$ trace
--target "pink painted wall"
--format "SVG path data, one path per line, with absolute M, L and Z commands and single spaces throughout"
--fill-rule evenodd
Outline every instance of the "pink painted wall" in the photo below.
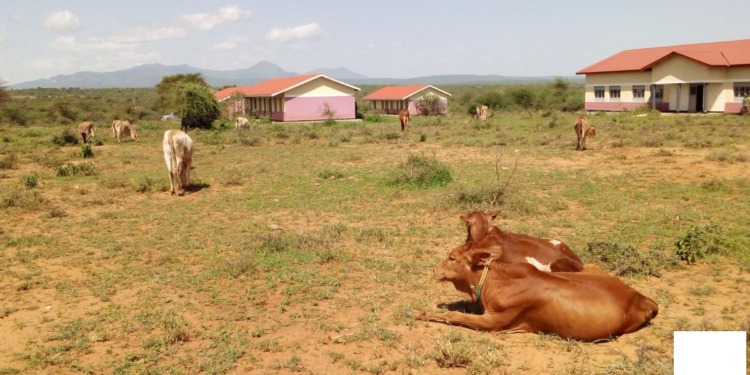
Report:
M 727 113 L 734 113 L 738 114 L 742 112 L 742 103 L 736 103 L 733 102 L 729 103 L 725 103 L 725 107 L 724 112 Z
M 336 112 L 334 119 L 353 119 L 356 117 L 355 108 L 355 98 L 352 96 L 336 96 L 334 97 L 289 97 L 285 98 L 285 110 L 282 121 L 298 121 L 325 120 L 326 118 L 322 113 L 323 104 L 328 102 L 332 110 Z
M 585 102 L 585 109 L 591 111 L 620 111 L 624 109 L 633 110 L 643 105 L 644 102 Z M 661 103 L 656 103 L 656 109 L 663 112 L 668 111 L 669 107 L 669 103 L 663 102 Z
M 235 102 L 230 102 L 227 107 L 227 111 L 225 114 L 225 118 L 229 119 L 233 118 L 235 113 L 239 112 L 241 114 L 245 114 L 245 105 L 244 101 L 239 101 Z

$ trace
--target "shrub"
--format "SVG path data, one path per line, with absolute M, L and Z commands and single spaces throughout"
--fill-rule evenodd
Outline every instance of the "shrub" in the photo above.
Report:
M 694 226 L 689 228 L 686 234 L 675 239 L 675 252 L 678 257 L 688 263 L 693 263 L 698 260 L 704 258 L 708 255 L 718 253 L 728 246 L 722 235 L 720 227 L 715 225 L 710 225 L 699 227 Z
M 12 207 L 28 209 L 34 209 L 42 205 L 47 203 L 47 201 L 38 191 L 20 188 L 16 188 L 11 190 L 3 196 L 0 202 L 0 207 L 5 208 L 10 208 Z
M 451 331 L 446 337 L 437 337 L 435 341 L 435 346 L 432 355 L 440 368 L 467 367 L 472 361 L 476 354 L 474 346 L 470 343 L 459 333 L 455 331 Z
M 37 175 L 34 174 L 23 177 L 21 181 L 24 186 L 28 188 L 34 188 L 38 186 L 38 180 Z
M 421 133 L 420 136 L 419 142 L 425 142 L 427 139 L 427 134 L 423 133 Z
M 444 101 L 438 96 L 431 93 L 429 93 L 414 101 L 416 109 L 423 115 L 438 114 L 445 113 L 447 109 Z
M 749 158 L 744 153 L 738 152 L 734 152 L 727 150 L 721 150 L 719 151 L 715 151 L 707 155 L 705 158 L 708 161 L 715 161 L 732 163 L 747 162 Z
M 587 244 L 585 252 L 595 260 L 600 261 L 605 263 L 605 268 L 611 272 L 616 276 L 631 276 L 635 275 L 660 277 L 662 269 L 675 267 L 677 262 L 675 258 L 654 250 L 648 251 L 640 251 L 632 246 L 609 242 L 595 242 Z
M 380 112 L 369 112 L 364 115 L 364 121 L 367 122 L 375 123 L 382 122 L 383 118 Z
M 18 159 L 16 155 L 11 153 L 12 154 L 8 154 L 0 160 L 0 169 L 13 169 L 17 166 L 18 162 Z
M 52 142 L 59 146 L 74 145 L 78 144 L 78 137 L 69 128 L 65 128 L 58 134 L 53 136 Z
M 389 180 L 390 185 L 413 188 L 419 188 L 442 187 L 453 181 L 449 168 L 433 157 L 428 157 L 412 154 L 410 154 L 407 160 L 401 163 L 392 174 Z
M 107 176 L 103 178 L 98 182 L 103 186 L 108 189 L 123 188 L 127 186 L 129 182 L 125 178 L 118 176 Z
M 400 138 L 400 134 L 395 132 L 389 132 L 385 134 L 385 138 L 389 140 L 399 139 Z
M 57 207 L 53 207 L 49 209 L 48 213 L 50 218 L 62 218 L 68 215 L 67 214 L 67 213 L 63 210 Z
M 81 150 L 80 154 L 82 158 L 93 158 L 94 154 L 93 149 L 90 144 L 84 144 L 81 146 Z
M 235 257 L 226 260 L 223 265 L 222 270 L 226 273 L 232 278 L 237 278 L 243 275 L 247 274 L 251 275 L 255 270 L 255 265 L 253 257 L 251 253 L 243 252 Z
M 264 116 L 260 118 L 259 121 L 260 124 L 270 124 L 272 121 L 270 116 Z
M 340 179 L 344 177 L 345 177 L 345 173 L 340 169 L 336 168 L 325 168 L 318 173 L 318 177 L 322 179 Z
M 91 176 L 99 174 L 98 170 L 95 167 L 92 162 L 85 162 L 78 164 L 73 164 L 67 163 L 56 168 L 56 176 Z

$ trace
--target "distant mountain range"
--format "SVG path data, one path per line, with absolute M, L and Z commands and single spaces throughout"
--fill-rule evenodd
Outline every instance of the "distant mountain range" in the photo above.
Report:
M 231 85 L 245 86 L 255 84 L 268 79 L 298 75 L 298 72 L 289 72 L 268 61 L 263 61 L 244 69 L 224 71 L 202 69 L 186 65 L 146 64 L 123 70 L 111 72 L 81 72 L 14 84 L 9 89 L 78 87 L 83 88 L 105 88 L 152 87 L 159 83 L 164 76 L 176 74 L 201 73 L 209 85 L 216 87 Z M 353 84 L 370 84 L 375 85 L 398 84 L 434 84 L 499 83 L 542 83 L 552 81 L 555 77 L 511 77 L 496 75 L 440 75 L 401 79 L 389 78 L 371 78 L 342 67 L 318 69 L 307 73 L 319 73 Z M 565 77 L 572 82 L 584 82 L 581 77 Z

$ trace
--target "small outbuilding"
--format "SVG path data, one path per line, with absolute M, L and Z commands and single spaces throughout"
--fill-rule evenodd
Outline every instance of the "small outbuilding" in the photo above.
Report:
M 679 45 L 662 47 L 627 50 L 609 57 L 577 72 L 586 77 L 585 94 L 585 109 L 591 111 L 614 111 L 631 110 L 644 105 L 661 111 L 684 112 L 712 112 L 741 113 L 743 99 L 750 94 L 750 39 L 733 41 Z
M 219 101 L 231 100 L 229 107 L 230 116 L 237 112 L 257 117 L 269 116 L 273 121 L 306 121 L 325 120 L 329 118 L 338 119 L 354 119 L 356 115 L 356 104 L 354 94 L 359 88 L 334 79 L 322 74 L 310 74 L 304 75 L 271 79 L 252 86 L 232 87 L 224 89 L 215 93 L 215 97 Z M 233 100 L 241 95 L 243 100 Z
M 438 97 L 443 102 L 445 110 L 443 113 L 447 113 L 448 103 L 448 99 L 452 94 L 431 85 L 406 85 L 404 86 L 386 86 L 364 97 L 363 101 L 369 101 L 372 109 L 380 110 L 388 114 L 398 114 L 401 109 L 408 109 L 411 115 L 418 115 L 422 113 L 416 104 L 416 101 L 426 95 L 432 94 Z

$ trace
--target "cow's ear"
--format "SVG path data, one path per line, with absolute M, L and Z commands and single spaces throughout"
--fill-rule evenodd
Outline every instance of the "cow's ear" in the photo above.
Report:
M 491 220 L 497 219 L 496 218 L 501 212 L 500 210 L 496 210 L 496 211 L 489 212 L 487 215 L 489 216 Z
M 473 224 L 473 220 L 472 220 L 470 215 L 460 215 L 460 219 L 467 223 L 467 224 L 471 225 Z
M 471 256 L 471 263 L 474 265 L 478 265 L 483 264 L 492 257 L 492 254 L 486 251 L 481 250 L 483 251 L 477 251 L 472 253 Z

